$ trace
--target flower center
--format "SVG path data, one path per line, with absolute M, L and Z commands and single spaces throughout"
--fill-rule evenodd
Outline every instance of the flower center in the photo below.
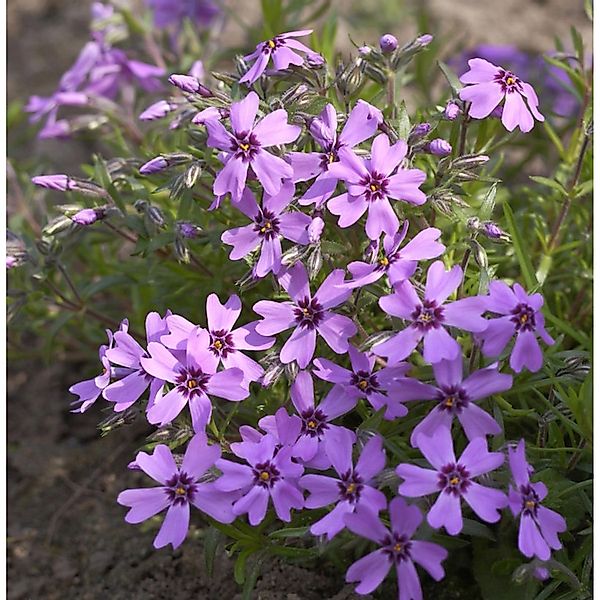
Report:
M 321 305 L 314 299 L 310 300 L 306 296 L 303 300 L 299 301 L 294 309 L 294 313 L 297 323 L 302 327 L 306 327 L 310 329 L 313 329 L 318 326 L 324 315 L 324 311 Z
M 512 316 L 510 320 L 515 324 L 516 331 L 532 331 L 535 329 L 536 325 L 535 311 L 528 305 L 524 303 L 519 303 L 511 312 Z
M 225 330 L 216 330 L 210 332 L 211 342 L 209 349 L 214 355 L 224 358 L 235 351 L 233 337 L 229 331 Z
M 255 136 L 252 132 L 236 132 L 235 135 L 236 139 L 232 143 L 231 150 L 236 158 L 241 158 L 244 162 L 248 162 L 252 160 L 260 148 L 260 144 Z
M 412 544 L 409 538 L 405 535 L 400 535 L 392 532 L 392 535 L 385 538 L 382 544 L 382 549 L 388 557 L 390 561 L 397 563 L 402 562 L 400 561 L 411 559 L 410 551 Z
M 467 490 L 471 483 L 469 478 L 470 474 L 463 465 L 450 463 L 441 468 L 441 469 L 438 473 L 438 488 L 449 494 L 460 496 Z
M 188 476 L 186 472 L 179 472 L 166 482 L 164 490 L 172 504 L 183 504 L 192 501 L 197 490 L 197 488 L 192 477 Z
M 311 437 L 315 437 L 320 438 L 326 429 L 328 429 L 327 416 L 324 412 L 317 408 L 318 409 L 307 409 L 300 414 L 303 422 L 302 427 L 302 433 Z
M 373 172 L 362 179 L 360 183 L 365 186 L 365 195 L 367 201 L 375 201 L 387 197 L 387 189 L 388 179 L 383 175 L 376 172 Z
M 432 300 L 424 300 L 421 306 L 417 306 L 411 315 L 413 319 L 413 326 L 423 331 L 427 331 L 434 328 L 439 328 L 444 320 L 444 310 L 442 306 L 438 306 L 436 301 Z
M 464 389 L 457 385 L 452 386 L 441 386 L 439 390 L 437 398 L 438 402 L 438 409 L 442 411 L 452 413 L 453 415 L 460 414 L 463 409 L 467 407 L 469 403 L 469 399 Z
M 513 73 L 509 71 L 505 71 L 504 69 L 500 69 L 494 77 L 494 81 L 500 85 L 505 93 L 511 93 L 520 90 L 522 87 L 520 79 Z
M 202 370 L 194 367 L 191 367 L 186 369 L 181 369 L 179 373 L 176 377 L 176 385 L 180 392 L 188 399 L 202 394 L 206 392 L 206 387 L 211 376 L 209 374 L 205 374 Z
M 355 386 L 362 392 L 368 395 L 377 390 L 380 386 L 377 379 L 376 375 L 363 370 L 361 370 L 351 375 L 351 384 Z
M 280 229 L 279 228 L 280 221 L 277 219 L 275 214 L 266 210 L 262 210 L 255 218 L 255 224 L 254 229 L 258 234 L 259 236 L 268 240 L 275 238 L 279 233 Z
M 255 465 L 253 471 L 255 485 L 267 488 L 272 487 L 274 483 L 280 479 L 280 471 L 269 461 Z
M 539 497 L 532 487 L 528 484 L 520 487 L 520 491 L 522 496 L 522 510 L 531 516 L 535 516 L 537 514 L 537 510 L 539 503 Z
M 356 503 L 360 497 L 362 491 L 364 487 L 361 477 L 350 471 L 341 477 L 341 479 L 338 483 L 340 499 L 348 501 L 351 503 Z

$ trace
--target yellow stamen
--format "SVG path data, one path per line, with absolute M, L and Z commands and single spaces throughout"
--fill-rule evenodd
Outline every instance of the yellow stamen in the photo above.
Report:
M 193 389 L 197 387 L 198 386 L 198 382 L 196 380 L 192 379 L 191 379 L 187 381 L 187 385 L 188 389 Z
M 216 340 L 213 345 L 217 350 L 221 349 L 223 345 L 221 341 L 220 340 Z
M 354 483 L 350 483 L 347 487 L 346 489 L 347 493 L 351 494 L 355 492 L 356 488 L 356 486 Z
M 450 479 L 450 484 L 453 485 L 457 485 L 460 481 L 460 479 L 456 476 L 455 476 Z
M 455 399 L 453 396 L 451 396 L 447 398 L 444 403 L 446 407 L 452 407 L 454 403 Z
M 330 164 L 334 162 L 335 161 L 335 157 L 333 153 L 329 153 L 329 162 Z
M 527 314 L 523 314 L 520 318 L 520 322 L 523 324 L 525 324 L 528 320 L 528 316 Z
M 513 77 L 508 77 L 506 81 L 507 86 L 508 85 L 511 85 L 515 83 L 516 79 Z
M 239 146 L 243 151 L 248 151 L 250 147 L 250 144 L 242 143 L 240 143 Z
M 527 500 L 525 504 L 526 508 L 530 509 L 530 510 L 534 508 L 535 506 L 535 502 L 531 500 Z
M 316 421 L 312 420 L 310 420 L 307 424 L 308 428 L 312 429 L 316 428 L 317 424 Z
M 372 192 L 376 192 L 379 188 L 378 186 L 374 184 L 370 184 L 370 188 Z
M 432 317 L 429 313 L 424 313 L 420 315 L 420 320 L 423 322 L 427 322 L 431 321 Z
M 383 257 L 385 258 L 380 259 L 379 263 L 384 267 L 389 265 L 389 261 L 387 257 Z
M 269 39 L 268 44 L 271 49 L 275 48 L 276 45 L 274 41 Z
M 186 489 L 180 486 L 176 488 L 175 493 L 177 495 L 181 496 L 186 494 Z
M 310 312 L 308 308 L 303 308 L 302 311 L 305 316 L 309 316 Z
M 260 473 L 260 476 L 259 476 L 262 481 L 267 481 L 270 479 L 270 475 L 268 472 L 264 471 Z
M 398 543 L 395 544 L 393 548 L 395 552 L 400 552 L 403 548 L 402 544 L 398 542 Z
M 358 387 L 362 390 L 364 391 L 368 386 L 368 381 L 364 380 L 362 380 L 358 383 Z

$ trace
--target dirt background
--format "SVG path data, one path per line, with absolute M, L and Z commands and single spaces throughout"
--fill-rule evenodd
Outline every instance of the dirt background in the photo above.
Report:
M 151 544 L 155 532 L 123 523 L 124 510 L 114 502 L 119 490 L 137 485 L 136 476 L 125 468 L 147 431 L 137 426 L 100 440 L 95 426 L 104 415 L 97 406 L 81 417 L 68 413 L 68 386 L 84 377 L 81 365 L 57 365 L 40 369 L 38 365 L 10 364 L 9 368 L 7 429 L 8 433 L 8 596 L 10 600 L 180 599 L 241 598 L 233 578 L 231 562 L 220 552 L 212 580 L 206 575 L 201 539 L 202 529 L 194 529 L 182 549 L 154 551 Z M 529 50 L 546 51 L 553 48 L 554 36 L 568 41 L 570 24 L 578 26 L 591 50 L 591 29 L 580 2 L 557 0 L 433 0 L 415 1 L 405 3 L 411 12 L 425 4 L 431 16 L 431 32 L 466 43 L 512 43 Z M 88 37 L 89 2 L 81 0 L 7 0 L 8 100 L 25 99 L 31 94 L 48 94 L 53 90 L 62 72 L 71 64 Z M 274 562 L 268 565 L 256 588 L 256 597 L 265 600 L 312 600 L 357 598 L 339 574 L 328 573 L 326 564 L 311 572 L 293 565 Z M 338 40 L 341 47 L 348 47 L 348 33 L 356 40 L 374 43 L 385 29 L 402 38 L 415 34 L 414 21 L 402 17 L 399 0 L 345 1 L 333 2 L 340 16 Z M 52 159 L 55 167 L 79 164 L 84 147 L 69 143 L 29 141 L 27 148 L 9 148 L 9 152 L 33 152 Z M 253 21 L 259 2 L 228 3 L 244 7 L 244 19 Z M 459 598 L 452 577 L 443 587 L 447 598 Z M 233 25 L 225 32 L 235 40 L 243 36 L 239 25 Z M 425 594 L 426 598 L 440 598 L 439 591 Z

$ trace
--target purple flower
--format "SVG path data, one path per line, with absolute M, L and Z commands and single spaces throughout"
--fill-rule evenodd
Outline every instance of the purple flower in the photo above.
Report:
M 150 388 L 147 410 L 151 408 L 156 400 L 162 393 L 164 381 L 156 378 L 146 371 L 142 363 L 142 358 L 150 356 L 128 332 L 126 327 L 114 334 L 114 346 L 106 350 L 106 356 L 111 364 L 120 366 L 114 370 L 118 380 L 113 382 L 104 389 L 103 396 L 107 401 L 115 403 L 114 410 L 118 412 L 125 410 L 138 400 L 146 390 Z M 167 332 L 166 319 L 170 314 L 169 310 L 164 319 L 156 312 L 152 312 L 147 315 L 145 324 L 147 343 L 159 341 L 161 335 Z
M 441 156 L 441 157 L 450 155 L 452 152 L 452 147 L 445 139 L 437 138 L 429 142 L 427 146 L 428 152 L 436 156 Z
M 445 250 L 445 246 L 437 241 L 441 235 L 441 231 L 436 228 L 427 228 L 421 231 L 400 250 L 400 246 L 404 240 L 409 226 L 409 220 L 405 220 L 401 231 L 393 235 L 385 235 L 383 241 L 383 252 L 380 251 L 379 239 L 375 243 L 375 247 L 372 255 L 373 261 L 369 263 L 356 261 L 349 264 L 348 269 L 354 278 L 344 283 L 351 289 L 364 286 L 378 281 L 383 275 L 387 275 L 390 283 L 393 287 L 412 276 L 417 268 L 418 261 L 439 257 Z
M 351 290 L 340 287 L 344 276 L 343 270 L 337 269 L 330 273 L 313 296 L 310 291 L 307 273 L 303 264 L 298 262 L 278 277 L 280 282 L 293 301 L 279 302 L 263 300 L 256 303 L 252 309 L 264 318 L 256 325 L 256 331 L 262 335 L 273 335 L 294 327 L 293 332 L 284 345 L 280 353 L 281 363 L 288 364 L 295 360 L 300 368 L 306 368 L 314 356 L 317 331 L 333 351 L 341 355 L 348 351 L 348 339 L 354 336 L 358 330 L 350 318 L 335 313 L 329 310 L 345 302 L 351 294 Z
M 471 84 L 461 90 L 459 94 L 461 99 L 470 103 L 469 114 L 472 118 L 481 119 L 486 117 L 504 100 L 502 115 L 502 122 L 508 131 L 513 131 L 517 126 L 524 132 L 530 131 L 534 124 L 534 117 L 539 121 L 544 121 L 544 117 L 538 110 L 539 100 L 532 86 L 521 80 L 513 73 L 495 65 L 481 58 L 475 58 L 468 61 L 469 70 L 459 78 L 463 84 Z
M 311 509 L 320 508 L 335 503 L 337 504 L 328 514 L 311 526 L 310 530 L 313 535 L 326 535 L 329 541 L 345 527 L 344 516 L 362 507 L 366 508 L 376 514 L 385 508 L 387 503 L 384 494 L 373 486 L 373 479 L 385 466 L 386 457 L 382 445 L 382 438 L 376 435 L 366 444 L 355 467 L 352 463 L 352 450 L 355 436 L 350 431 L 343 429 L 332 434 L 324 448 L 338 477 L 332 477 L 316 474 L 303 475 L 298 484 L 310 493 L 305 502 L 305 507 Z
M 196 327 L 188 337 L 185 352 L 176 352 L 177 356 L 171 352 L 162 343 L 152 342 L 148 344 L 149 357 L 141 357 L 141 363 L 146 372 L 154 377 L 171 383 L 173 387 L 164 397 L 157 399 L 147 413 L 148 422 L 162 426 L 171 422 L 178 416 L 185 406 L 189 405 L 194 431 L 202 432 L 210 420 L 212 412 L 212 405 L 209 396 L 214 396 L 232 401 L 240 401 L 250 396 L 243 370 L 236 368 L 229 368 L 216 373 L 219 357 L 209 349 L 210 335 L 206 330 Z
M 538 371 L 542 366 L 543 358 L 541 349 L 537 340 L 538 335 L 548 346 L 555 343 L 546 330 L 544 317 L 541 311 L 544 301 L 543 296 L 538 293 L 528 295 L 520 284 L 515 283 L 512 289 L 504 282 L 497 280 L 490 283 L 489 290 L 489 295 L 481 298 L 482 309 L 501 316 L 488 320 L 486 329 L 478 335 L 483 341 L 483 352 L 485 356 L 499 356 L 514 335 L 516 334 L 516 340 L 510 356 L 510 365 L 513 370 L 518 373 L 525 367 L 532 372 Z
M 72 216 L 71 217 L 72 221 L 82 226 L 88 226 L 103 218 L 105 213 L 104 209 L 100 208 L 96 209 L 91 208 L 87 208 L 79 211 Z
M 449 101 L 446 106 L 444 110 L 444 118 L 452 121 L 456 119 L 461 112 L 461 110 L 457 103 L 452 101 Z
M 216 467 L 224 473 L 216 482 L 216 487 L 225 492 L 241 492 L 242 496 L 233 504 L 233 513 L 238 516 L 248 513 L 250 525 L 258 525 L 265 517 L 269 501 L 271 497 L 278 518 L 288 523 L 291 519 L 290 509 L 301 509 L 304 505 L 303 496 L 296 483 L 304 470 L 302 466 L 292 461 L 292 446 L 280 447 L 273 435 L 265 435 L 257 442 L 247 441 L 230 445 L 232 452 L 237 456 L 245 460 L 248 464 L 242 464 L 222 459 L 216 462 Z
M 173 25 L 177 27 L 181 27 L 185 18 L 189 18 L 195 26 L 208 27 L 214 19 L 220 12 L 219 6 L 212 0 L 146 0 L 146 4 L 154 11 L 154 23 L 157 28 L 167 28 Z
M 444 302 L 458 288 L 463 277 L 462 269 L 456 264 L 447 272 L 442 261 L 437 261 L 429 267 L 423 300 L 420 300 L 413 285 L 408 281 L 403 281 L 397 285 L 393 294 L 380 298 L 379 305 L 387 314 L 401 318 L 408 322 L 408 326 L 388 340 L 374 346 L 373 351 L 376 355 L 388 357 L 389 362 L 395 363 L 405 359 L 423 339 L 423 356 L 426 362 L 433 364 L 442 360 L 452 360 L 462 351 L 457 341 L 452 338 L 444 327 L 451 326 L 472 332 L 482 332 L 487 326 L 487 321 L 479 315 L 484 311 L 478 298 L 466 298 L 449 303 Z
M 229 110 L 227 109 L 216 107 L 209 107 L 202 110 L 195 114 L 191 121 L 194 124 L 200 125 L 204 125 L 208 120 L 212 119 L 221 120 L 229 116 Z
M 263 368 L 255 361 L 251 359 L 242 352 L 247 350 L 254 351 L 266 350 L 274 344 L 274 338 L 264 337 L 256 332 L 257 320 L 235 329 L 233 327 L 241 313 L 242 307 L 240 298 L 236 295 L 232 295 L 223 306 L 216 294 L 211 294 L 207 297 L 206 306 L 206 312 L 208 324 L 208 337 L 202 336 L 206 343 L 206 348 L 214 358 L 215 368 L 222 363 L 226 369 L 237 367 L 243 371 L 245 383 L 260 380 L 264 372 Z M 161 337 L 161 343 L 171 349 L 181 351 L 186 349 L 189 338 L 196 326 L 183 317 L 176 315 L 172 315 L 167 318 L 169 333 Z
M 410 133 L 409 137 L 409 141 L 416 141 L 426 136 L 430 132 L 432 128 L 431 124 L 427 122 L 423 122 L 418 124 L 413 127 Z
M 437 386 L 426 384 L 411 378 L 404 378 L 395 397 L 402 402 L 418 400 L 435 400 L 436 404 L 429 414 L 413 429 L 410 440 L 413 447 L 417 445 L 418 434 L 431 436 L 441 426 L 450 430 L 455 415 L 463 427 L 468 440 L 472 440 L 478 437 L 484 437 L 489 434 L 496 435 L 502 431 L 501 427 L 490 415 L 475 404 L 484 398 L 509 389 L 512 385 L 512 377 L 498 372 L 497 363 L 474 372 L 463 380 L 463 362 L 462 353 L 452 360 L 442 360 L 432 365 Z
M 417 444 L 418 448 L 435 470 L 425 469 L 409 463 L 399 464 L 395 472 L 404 480 L 397 489 L 401 495 L 409 497 L 422 497 L 439 491 L 438 497 L 427 515 L 427 520 L 431 527 L 436 528 L 444 527 L 450 535 L 457 535 L 462 530 L 463 524 L 461 509 L 462 498 L 484 522 L 496 523 L 500 518 L 500 510 L 507 505 L 507 498 L 500 490 L 482 486 L 473 479 L 496 469 L 504 463 L 504 455 L 499 452 L 488 452 L 486 438 L 478 437 L 469 442 L 458 461 L 455 457 L 450 429 L 441 426 L 432 436 L 421 434 L 417 436 Z
M 277 274 L 282 268 L 281 257 L 282 253 L 281 242 L 282 237 L 298 244 L 307 245 L 309 241 L 307 229 L 312 220 L 309 216 L 297 211 L 284 212 L 293 199 L 294 191 L 294 184 L 290 181 L 286 181 L 282 186 L 280 192 L 273 196 L 264 193 L 261 208 L 257 203 L 249 188 L 245 189 L 240 202 L 236 204 L 237 208 L 252 220 L 252 224 L 232 229 L 223 233 L 221 238 L 224 243 L 233 246 L 230 256 L 230 260 L 240 260 L 260 246 L 260 257 L 254 268 L 254 274 L 260 278 L 264 277 L 270 272 Z
M 131 508 L 125 518 L 126 522 L 136 524 L 148 519 L 168 508 L 164 521 L 154 541 L 155 549 L 171 544 L 174 549 L 181 545 L 185 539 L 189 526 L 190 504 L 222 523 L 231 523 L 234 519 L 232 508 L 231 495 L 218 490 L 214 484 L 199 481 L 220 457 L 219 445 L 208 445 L 204 434 L 197 434 L 190 440 L 180 467 L 178 467 L 169 447 L 165 445 L 158 445 L 151 455 L 140 451 L 135 458 L 135 465 L 160 484 L 160 487 L 129 489 L 119 493 L 117 503 Z
M 144 175 L 148 175 L 157 173 L 162 171 L 168 167 L 169 165 L 168 161 L 162 156 L 158 156 L 145 163 L 140 167 L 139 172 Z
M 402 139 L 391 146 L 387 134 L 381 134 L 373 141 L 370 160 L 362 160 L 346 147 L 341 148 L 338 153 L 340 162 L 329 165 L 329 172 L 346 182 L 347 192 L 328 201 L 328 208 L 334 214 L 340 216 L 338 225 L 344 228 L 352 225 L 367 211 L 366 233 L 370 239 L 378 239 L 382 232 L 393 235 L 398 231 L 399 225 L 398 217 L 390 205 L 389 198 L 406 201 L 411 204 L 420 205 L 426 201 L 426 195 L 418 188 L 426 179 L 426 174 L 418 169 L 400 169 L 394 174 L 398 165 L 406 157 L 407 145 Z
M 202 85 L 197 77 L 189 75 L 177 74 L 172 74 L 167 81 L 185 92 L 197 94 L 204 97 L 209 97 L 213 96 L 211 91 L 203 85 Z
M 59 191 L 72 191 L 74 182 L 67 174 L 52 174 L 50 175 L 39 175 L 31 178 L 32 183 L 38 186 Z
M 393 565 L 396 570 L 399 589 L 398 600 L 422 600 L 422 590 L 415 566 L 415 562 L 425 569 L 435 581 L 440 581 L 445 575 L 441 562 L 447 558 L 448 552 L 440 545 L 430 542 L 412 539 L 423 518 L 418 506 L 409 506 L 402 498 L 396 497 L 390 502 L 389 509 L 391 525 L 391 531 L 386 528 L 374 512 L 364 507 L 360 507 L 353 513 L 345 516 L 346 527 L 355 534 L 377 543 L 381 547 L 352 564 L 346 574 L 346 582 L 359 582 L 355 591 L 360 594 L 369 594 L 381 584 Z
M 409 363 L 400 363 L 374 371 L 376 357 L 359 351 L 351 345 L 348 348 L 351 364 L 351 370 L 342 367 L 329 360 L 322 358 L 314 359 L 315 369 L 314 374 L 320 378 L 335 384 L 330 393 L 333 399 L 353 399 L 354 404 L 358 398 L 365 398 L 376 410 L 386 407 L 385 418 L 392 419 L 406 415 L 408 411 L 404 406 L 396 401 L 397 393 L 404 380 L 404 376 L 410 368 Z
M 332 196 L 339 179 L 329 172 L 329 166 L 338 160 L 338 152 L 342 147 L 351 148 L 371 137 L 383 121 L 383 116 L 380 110 L 362 100 L 358 100 L 351 112 L 341 132 L 337 136 L 337 114 L 333 105 L 329 104 L 325 107 L 319 116 L 312 120 L 309 129 L 311 135 L 318 145 L 322 148 L 323 152 L 293 152 L 289 154 L 294 173 L 293 182 L 306 181 L 316 177 L 314 182 L 298 202 L 303 205 L 314 203 L 319 207 Z
M 7 255 L 6 258 L 6 269 L 11 269 L 16 267 L 19 266 L 19 262 L 17 256 Z
M 322 215 L 316 214 L 311 220 L 311 222 L 307 229 L 308 237 L 310 244 L 316 244 L 320 241 L 325 225 Z
M 205 123 L 208 133 L 207 146 L 223 150 L 225 165 L 216 177 L 213 188 L 215 195 L 221 197 L 230 192 L 233 202 L 239 202 L 246 183 L 248 169 L 250 166 L 268 195 L 274 196 L 280 191 L 284 179 L 291 179 L 293 175 L 292 167 L 282 159 L 264 150 L 268 147 L 293 142 L 299 136 L 301 128 L 287 123 L 287 112 L 283 109 L 279 109 L 267 115 L 254 125 L 259 103 L 259 99 L 256 93 L 252 91 L 242 100 L 231 105 L 230 119 L 233 133 L 229 133 L 217 119 L 208 119 Z
M 176 228 L 177 226 L 177 232 L 184 238 L 192 239 L 198 237 L 201 232 L 201 228 L 193 223 L 187 222 L 178 222 Z
M 398 45 L 398 41 L 396 37 L 391 34 L 385 34 L 380 38 L 379 43 L 382 53 L 390 53 L 397 49 Z
M 275 71 L 285 70 L 291 65 L 301 66 L 305 61 L 297 52 L 305 53 L 312 63 L 318 65 L 324 62 L 321 56 L 293 38 L 302 37 L 310 34 L 313 30 L 303 30 L 290 32 L 278 35 L 269 40 L 259 43 L 251 54 L 244 56 L 246 62 L 255 61 L 246 74 L 240 79 L 240 83 L 246 83 L 250 85 L 260 78 L 266 69 L 270 58 L 272 57 Z
M 519 550 L 528 558 L 535 556 L 544 561 L 550 559 L 551 549 L 557 550 L 562 547 L 557 534 L 566 530 L 566 522 L 560 514 L 541 505 L 541 501 L 546 497 L 548 491 L 543 482 L 530 483 L 530 465 L 526 462 L 525 449 L 525 441 L 521 439 L 516 448 L 509 447 L 508 452 L 509 465 L 513 476 L 514 486 L 509 486 L 508 500 L 511 511 L 516 518 L 521 513 L 518 540 Z
M 327 443 L 334 443 L 336 439 L 335 435 L 341 430 L 347 431 L 354 441 L 355 435 L 347 430 L 330 422 L 353 409 L 356 404 L 356 396 L 330 393 L 315 407 L 314 387 L 311 375 L 306 371 L 300 371 L 290 389 L 291 400 L 301 420 L 301 426 L 295 446 L 294 456 L 299 458 L 305 465 L 320 469 L 326 469 L 331 464 L 326 451 Z M 276 415 L 269 415 L 259 420 L 259 426 L 264 430 L 276 436 Z

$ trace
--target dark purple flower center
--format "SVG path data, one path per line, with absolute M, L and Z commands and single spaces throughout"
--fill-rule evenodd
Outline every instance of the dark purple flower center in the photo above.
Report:
M 235 348 L 233 340 L 233 337 L 229 331 L 225 330 L 210 331 L 210 336 L 211 340 L 209 348 L 211 352 L 217 356 L 224 358 L 228 356 L 228 354 L 235 352 Z
M 400 252 L 398 252 L 388 255 L 382 254 L 377 260 L 377 270 L 382 271 L 387 271 L 392 264 L 397 261 L 400 256 Z
M 285 39 L 278 36 L 276 36 L 271 39 L 264 42 L 262 44 L 261 52 L 265 54 L 269 54 L 278 48 L 285 45 Z
M 231 150 L 234 154 L 235 158 L 239 158 L 246 162 L 252 161 L 260 148 L 260 144 L 255 135 L 251 132 L 235 132 L 235 139 L 232 143 Z
M 310 329 L 316 328 L 324 316 L 324 309 L 316 299 L 310 300 L 307 296 L 305 298 L 299 301 L 294 309 L 294 313 L 297 323 L 302 327 L 306 327 Z
M 201 395 L 206 393 L 207 385 L 212 375 L 203 373 L 201 369 L 193 367 L 190 367 L 185 369 L 181 369 L 179 373 L 176 377 L 176 381 L 177 389 L 188 399 Z
M 406 535 L 401 535 L 394 533 L 385 537 L 382 543 L 382 548 L 385 554 L 387 555 L 391 562 L 398 563 L 402 561 L 411 559 L 410 548 L 411 550 L 412 543 Z
M 439 410 L 456 415 L 461 413 L 463 409 L 467 407 L 469 403 L 469 398 L 465 390 L 461 387 L 457 385 L 451 386 L 441 386 L 439 389 L 437 398 Z
M 318 409 L 310 409 L 306 410 L 301 413 L 302 422 L 302 433 L 311 437 L 315 437 L 320 438 L 323 433 L 328 427 L 327 416 L 324 412 L 317 408 Z
M 384 175 L 380 174 L 376 172 L 372 172 L 363 178 L 359 183 L 365 187 L 365 197 L 368 202 L 379 200 L 387 197 L 387 192 L 388 178 Z
M 349 471 L 343 475 L 338 483 L 340 498 L 354 504 L 357 502 L 364 487 L 362 479 L 359 475 L 351 471 Z
M 502 88 L 503 92 L 507 93 L 511 93 L 515 91 L 520 91 L 522 88 L 522 83 L 520 79 L 513 73 L 504 69 L 500 69 L 494 77 L 494 81 L 499 84 Z
M 278 235 L 280 230 L 279 228 L 280 222 L 274 213 L 267 210 L 261 210 L 259 214 L 255 218 L 255 222 L 254 231 L 256 231 L 260 237 L 269 240 L 273 239 Z
M 327 170 L 328 166 L 338 160 L 337 152 L 337 148 L 338 147 L 334 146 L 321 155 L 320 167 L 322 171 Z
M 192 477 L 188 476 L 185 472 L 181 471 L 166 482 L 165 491 L 169 499 L 172 504 L 184 504 L 193 500 L 197 488 Z
M 417 306 L 411 316 L 413 320 L 412 325 L 422 331 L 427 331 L 434 328 L 439 328 L 444 320 L 444 308 L 438 305 L 435 300 L 424 300 L 421 306 Z
M 524 303 L 519 303 L 511 312 L 512 316 L 510 320 L 515 324 L 516 331 L 533 331 L 536 325 L 535 312 L 530 306 Z
M 471 483 L 469 478 L 470 474 L 464 466 L 460 464 L 450 463 L 441 468 L 441 469 L 438 473 L 438 488 L 449 494 L 453 494 L 456 496 L 460 496 L 467 490 Z
M 525 514 L 528 514 L 533 517 L 537 516 L 537 511 L 539 503 L 539 496 L 529 484 L 520 486 L 520 491 L 522 498 L 522 509 Z
M 262 463 L 256 464 L 253 469 L 254 481 L 255 484 L 265 488 L 269 488 L 273 486 L 275 482 L 280 479 L 280 471 L 269 461 Z
M 351 375 L 351 384 L 357 387 L 364 394 L 368 395 L 380 388 L 380 385 L 377 379 L 376 375 L 363 370 L 359 370 Z

